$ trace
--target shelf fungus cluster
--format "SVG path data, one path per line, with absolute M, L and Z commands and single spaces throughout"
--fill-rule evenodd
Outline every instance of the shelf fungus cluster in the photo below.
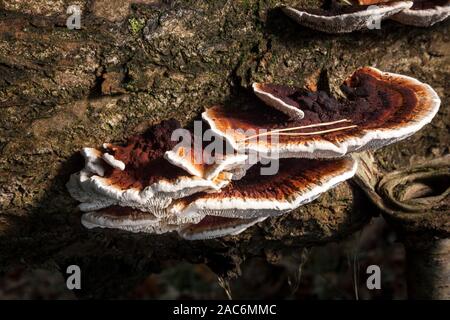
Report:
M 212 153 L 213 161 L 195 162 L 199 153 L 204 161 L 207 148 L 204 142 L 198 150 L 192 145 L 181 147 L 173 139 L 173 132 L 181 126 L 174 120 L 163 121 L 143 134 L 131 137 L 124 145 L 104 144 L 101 149 L 83 148 L 82 153 L 85 160 L 85 169 L 72 175 L 67 185 L 70 195 L 82 203 L 78 206 L 83 213 L 82 222 L 85 227 L 117 228 L 135 232 L 162 233 L 175 231 L 184 238 L 193 240 L 218 237 L 238 233 L 268 217 L 284 214 L 312 201 L 324 192 L 353 176 L 356 170 L 356 163 L 348 153 L 387 145 L 410 136 L 432 120 L 439 108 L 440 100 L 432 88 L 412 78 L 365 67 L 354 72 L 341 87 L 346 99 L 337 99 L 323 92 L 313 92 L 287 86 L 257 83 L 253 85 L 254 92 L 265 104 L 237 110 L 217 106 L 207 109 L 202 116 L 213 134 L 225 144 L 232 146 L 233 151 Z M 264 174 L 264 160 L 277 161 L 276 171 Z M 257 154 L 255 163 L 250 161 L 251 154 Z
M 286 6 L 282 7 L 283 12 L 300 24 L 313 29 L 328 33 L 347 33 L 364 29 L 379 29 L 381 21 L 385 19 L 391 19 L 406 25 L 422 27 L 428 27 L 433 25 L 446 19 L 450 16 L 450 0 L 415 0 L 409 1 L 387 0 L 353 0 L 340 5 L 336 0 L 332 0 L 325 2 L 321 8 L 297 8 Z

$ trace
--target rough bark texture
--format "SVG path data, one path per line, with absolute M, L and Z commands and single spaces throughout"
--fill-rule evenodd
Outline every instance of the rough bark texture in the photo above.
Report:
M 407 165 L 411 158 L 436 156 L 448 153 L 449 140 L 448 84 L 450 80 L 450 22 L 445 22 L 426 29 L 406 27 L 393 22 L 382 22 L 382 30 L 336 36 L 323 34 L 298 26 L 282 14 L 272 0 L 214 1 L 135 1 L 74 1 L 2 0 L 0 4 L 0 273 L 18 265 L 65 269 L 68 264 L 80 264 L 85 275 L 83 293 L 85 297 L 115 297 L 151 272 L 158 272 L 168 261 L 183 260 L 208 263 L 219 274 L 235 273 L 239 262 L 250 256 L 262 256 L 272 262 L 303 247 L 340 239 L 360 228 L 376 211 L 366 206 L 360 191 L 350 184 L 344 184 L 291 214 L 267 220 L 240 235 L 217 240 L 193 242 L 183 241 L 173 234 L 158 236 L 122 232 L 115 230 L 86 230 L 81 227 L 75 201 L 70 198 L 64 187 L 70 174 L 80 169 L 82 164 L 77 152 L 84 146 L 97 146 L 104 142 L 121 141 L 127 136 L 163 119 L 173 117 L 188 125 L 206 107 L 215 104 L 235 105 L 253 99 L 249 86 L 255 80 L 311 86 L 328 81 L 335 95 L 342 80 L 360 66 L 371 65 L 387 71 L 410 75 L 432 85 L 443 100 L 441 111 L 432 124 L 408 140 L 377 152 L 376 157 L 384 169 L 390 170 Z M 66 29 L 66 7 L 78 3 L 82 8 L 81 30 Z
M 359 167 L 354 180 L 380 210 L 386 220 L 396 231 L 406 250 L 406 269 L 408 289 L 408 297 L 412 299 L 437 299 L 448 300 L 450 292 L 450 214 L 450 179 L 450 156 L 426 160 L 426 163 L 415 164 L 405 169 L 386 173 L 378 167 L 373 156 L 369 151 L 357 154 L 353 156 L 359 160 Z

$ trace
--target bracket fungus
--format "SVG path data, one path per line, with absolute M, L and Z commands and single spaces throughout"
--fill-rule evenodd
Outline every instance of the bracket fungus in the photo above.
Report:
M 163 121 L 162 123 L 149 129 L 146 134 L 130 137 L 124 146 L 103 145 L 107 152 L 85 147 L 81 152 L 85 159 L 85 168 L 81 171 L 72 175 L 67 185 L 69 191 L 72 197 L 83 203 L 79 206 L 82 211 L 98 210 L 113 205 L 136 208 L 156 214 L 162 214 L 164 209 L 175 199 L 202 191 L 217 191 L 231 181 L 233 173 L 212 169 L 214 175 L 208 173 L 208 178 L 201 176 L 194 176 L 179 167 L 173 165 L 164 158 L 164 153 L 172 149 L 176 142 L 171 141 L 171 132 L 180 127 L 176 121 Z
M 409 1 L 395 1 L 391 2 L 379 1 L 375 1 L 378 3 L 371 3 L 351 5 L 337 5 L 334 1 L 330 7 L 313 9 L 305 8 L 295 8 L 287 6 L 282 6 L 282 11 L 296 22 L 300 24 L 316 30 L 328 33 L 347 33 L 363 29 L 368 29 L 372 23 L 385 19 L 413 6 L 413 2 Z
M 240 152 L 255 152 L 269 155 L 274 154 L 281 158 L 295 157 L 300 158 L 333 158 L 342 156 L 350 152 L 385 146 L 408 137 L 430 122 L 440 107 L 440 98 L 430 86 L 410 77 L 392 73 L 383 72 L 371 67 L 357 69 L 340 87 L 348 98 L 339 100 L 323 92 L 312 92 L 301 89 L 269 84 L 259 84 L 254 86 L 284 101 L 292 102 L 291 106 L 303 110 L 304 118 L 299 120 L 290 118 L 276 110 L 265 108 L 259 109 L 256 118 L 254 110 L 231 111 L 220 107 L 213 107 L 203 113 L 203 118 L 217 134 L 223 137 Z M 259 134 L 249 136 L 244 132 L 264 132 Z
M 298 23 L 313 29 L 328 33 L 347 33 L 358 30 L 367 29 L 378 28 L 377 23 L 385 19 L 391 19 L 406 25 L 425 27 L 431 26 L 449 17 L 450 13 L 450 0 L 419 0 L 407 1 L 385 0 L 353 0 L 351 5 L 343 5 L 337 4 L 335 0 L 331 0 L 318 9 L 300 8 L 295 8 L 287 6 L 282 7 L 283 12 Z
M 214 238 L 229 235 L 236 235 L 253 225 L 266 219 L 266 217 L 262 217 L 251 219 L 230 218 L 215 216 L 206 216 L 188 221 L 180 222 L 159 219 L 150 213 L 141 211 L 127 207 L 112 206 L 107 208 L 83 214 L 82 219 L 82 225 L 89 229 L 96 228 L 114 228 L 136 233 L 141 232 L 155 234 L 160 234 L 175 231 L 183 238 L 190 240 L 197 240 Z
M 414 1 L 413 7 L 403 10 L 397 14 L 391 17 L 391 19 L 406 25 L 409 25 L 421 27 L 428 27 L 433 25 L 446 19 L 450 16 L 450 0 L 420 0 L 418 1 Z
M 244 154 L 211 154 L 205 153 L 200 155 L 202 161 L 197 161 L 196 153 L 202 153 L 203 149 L 201 148 L 200 152 L 196 151 L 194 147 L 188 148 L 180 146 L 172 150 L 167 151 L 164 156 L 166 160 L 175 166 L 182 168 L 192 175 L 208 179 L 212 179 L 224 171 L 232 173 L 236 173 L 245 169 L 248 156 Z M 236 177 L 241 176 L 237 174 Z
M 173 133 L 181 126 L 174 120 L 164 121 L 142 134 L 129 138 L 124 145 L 103 144 L 103 151 L 85 147 L 81 152 L 85 159 L 85 169 L 72 175 L 67 185 L 70 195 L 81 202 L 82 224 L 86 227 L 116 228 L 134 232 L 161 233 L 176 231 L 183 238 L 192 240 L 205 239 L 237 234 L 268 217 L 287 213 L 311 201 L 338 184 L 353 177 L 356 171 L 356 161 L 345 155 L 349 152 L 384 146 L 410 136 L 432 120 L 439 108 L 440 100 L 432 88 L 410 77 L 380 71 L 366 66 L 357 70 L 345 81 L 341 88 L 347 98 L 339 100 L 323 92 L 312 92 L 301 89 L 271 84 L 253 84 L 254 93 L 268 105 L 256 110 L 229 110 L 222 107 L 214 107 L 205 111 L 202 115 L 221 145 L 231 145 L 232 151 L 205 153 L 209 147 L 202 142 L 196 149 L 196 143 L 176 144 Z M 276 161 L 274 171 L 264 171 L 264 160 Z M 256 151 L 256 162 L 251 162 L 251 151 Z

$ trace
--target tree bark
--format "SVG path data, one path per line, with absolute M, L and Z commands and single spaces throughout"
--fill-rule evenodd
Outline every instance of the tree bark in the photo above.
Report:
M 83 167 L 78 151 L 85 146 L 98 146 L 105 142 L 118 142 L 160 120 L 173 117 L 188 126 L 205 107 L 215 104 L 233 105 L 246 103 L 254 99 L 249 88 L 253 81 L 270 81 L 309 87 L 328 83 L 333 93 L 339 94 L 339 84 L 358 67 L 371 64 L 382 70 L 410 75 L 433 86 L 443 100 L 443 107 L 434 121 L 411 139 L 376 152 L 377 161 L 386 171 L 406 166 L 411 158 L 428 158 L 448 152 L 449 131 L 448 92 L 445 87 L 450 82 L 449 63 L 449 21 L 428 28 L 413 28 L 386 21 L 382 22 L 382 29 L 345 35 L 326 35 L 298 26 L 282 14 L 271 0 L 224 1 L 136 1 L 114 0 L 72 1 L 4 0 L 0 6 L 0 273 L 18 266 L 54 268 L 64 271 L 68 264 L 79 264 L 86 276 L 83 297 L 115 297 L 151 272 L 159 272 L 168 261 L 206 262 L 220 275 L 235 275 L 241 261 L 252 256 L 261 256 L 274 263 L 284 254 L 290 254 L 304 247 L 342 239 L 362 227 L 377 211 L 365 201 L 360 191 L 352 184 L 343 184 L 312 203 L 284 216 L 269 219 L 239 235 L 215 240 L 190 242 L 181 240 L 174 234 L 163 235 L 131 234 L 115 230 L 86 230 L 81 227 L 75 201 L 71 199 L 64 187 L 69 175 Z M 80 30 L 66 28 L 67 7 L 77 3 L 82 11 Z
M 450 300 L 450 239 L 436 239 L 433 241 L 414 241 L 414 243 L 408 242 L 405 244 L 407 263 L 408 297 L 412 299 L 422 299 L 445 300 Z

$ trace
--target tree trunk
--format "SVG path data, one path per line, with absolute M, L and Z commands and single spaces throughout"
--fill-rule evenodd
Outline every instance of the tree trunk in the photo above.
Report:
M 448 93 L 445 87 L 449 82 L 449 21 L 428 28 L 411 28 L 388 21 L 382 21 L 382 29 L 345 35 L 326 35 L 298 26 L 282 14 L 271 0 L 220 1 L 165 1 L 93 0 L 29 1 L 3 0 L 0 5 L 0 273 L 20 265 L 64 269 L 71 264 L 79 264 L 85 274 L 83 296 L 88 297 L 115 297 L 151 272 L 158 272 L 167 261 L 180 260 L 208 263 L 217 274 L 228 275 L 238 272 L 239 263 L 250 256 L 260 256 L 274 263 L 284 254 L 291 254 L 304 247 L 342 239 L 362 227 L 376 211 L 364 199 L 361 192 L 352 184 L 344 184 L 325 194 L 316 201 L 282 217 L 271 218 L 239 235 L 215 240 L 190 242 L 181 240 L 174 234 L 161 235 L 131 234 L 116 230 L 84 230 L 80 224 L 80 215 L 64 186 L 70 174 L 82 168 L 82 161 L 77 152 L 84 146 L 96 147 L 105 142 L 117 142 L 163 119 L 174 117 L 187 126 L 203 109 L 214 104 L 236 105 L 254 99 L 249 88 L 253 81 L 269 81 L 308 87 L 328 83 L 333 93 L 338 94 L 340 82 L 359 66 L 372 65 L 386 71 L 407 74 L 431 85 L 443 99 L 443 107 L 434 122 L 408 140 L 379 151 L 375 157 L 386 171 L 405 166 L 411 158 L 439 156 L 448 151 L 449 134 Z M 67 7 L 79 4 L 81 11 L 81 30 L 66 28 Z

